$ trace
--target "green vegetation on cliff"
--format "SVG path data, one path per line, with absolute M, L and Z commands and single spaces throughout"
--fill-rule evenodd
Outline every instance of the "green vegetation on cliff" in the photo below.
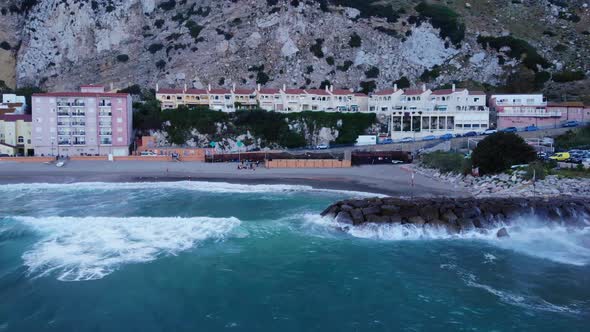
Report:
M 289 148 L 305 147 L 314 143 L 306 139 L 306 135 L 315 134 L 322 128 L 328 128 L 338 131 L 338 137 L 331 143 L 338 144 L 351 144 L 355 142 L 358 136 L 364 134 L 376 121 L 376 114 L 314 112 L 310 111 L 286 114 L 261 110 L 246 110 L 227 113 L 200 108 L 190 108 L 182 106 L 177 109 L 169 109 L 161 110 L 158 102 L 153 99 L 144 102 L 134 104 L 134 128 L 140 131 L 157 130 L 163 129 L 167 134 L 169 142 L 173 144 L 182 145 L 191 139 L 194 131 L 207 136 L 209 140 L 221 140 L 225 138 L 234 138 L 248 132 L 255 137 L 261 139 L 263 146 L 276 145 Z

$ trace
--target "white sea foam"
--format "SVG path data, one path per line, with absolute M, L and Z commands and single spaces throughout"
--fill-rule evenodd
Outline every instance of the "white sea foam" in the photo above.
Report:
M 63 184 L 45 183 L 15 184 L 9 184 L 0 186 L 0 192 L 12 192 L 30 191 L 34 192 L 53 191 L 89 191 L 133 190 L 150 189 L 154 190 L 161 189 L 170 189 L 185 190 L 212 193 L 271 193 L 280 192 L 284 193 L 293 192 L 324 192 L 345 194 L 356 197 L 385 197 L 380 194 L 354 191 L 314 188 L 306 185 L 260 184 L 237 184 L 222 182 L 192 181 L 177 181 L 175 182 L 136 182 L 120 183 L 98 182 L 84 182 Z
M 236 218 L 211 218 L 205 217 L 183 218 L 163 218 L 141 217 L 116 218 L 108 217 L 47 217 L 43 218 L 23 217 L 12 217 L 27 225 L 40 234 L 41 240 L 22 256 L 30 275 L 37 277 L 55 274 L 60 281 L 78 281 L 100 279 L 111 273 L 123 264 L 148 262 L 164 255 L 173 255 L 192 248 L 200 242 L 207 239 L 220 240 L 224 238 L 242 222 Z
M 432 227 L 418 227 L 408 224 L 404 225 L 396 224 L 365 224 L 358 226 L 353 226 L 337 223 L 331 218 L 325 218 L 312 214 L 308 214 L 303 217 L 304 222 L 319 227 L 340 228 L 353 237 L 387 241 L 422 240 L 441 240 L 448 239 L 485 241 L 485 242 L 501 248 L 560 263 L 582 266 L 590 264 L 590 227 L 580 228 L 571 228 L 560 225 L 551 225 L 533 220 L 518 220 L 513 223 L 519 226 L 500 225 L 488 230 L 477 229 L 468 232 L 457 234 L 451 234 L 442 228 Z M 510 236 L 509 238 L 497 238 L 496 233 L 502 227 L 506 227 Z M 487 262 L 493 262 L 496 257 L 485 256 Z
M 529 309 L 562 313 L 580 314 L 580 311 L 574 307 L 562 305 L 557 305 L 549 302 L 537 296 L 516 294 L 509 291 L 501 290 L 492 287 L 478 282 L 476 278 L 473 274 L 463 274 L 462 278 L 467 286 L 484 290 L 489 293 L 496 296 L 505 303 Z

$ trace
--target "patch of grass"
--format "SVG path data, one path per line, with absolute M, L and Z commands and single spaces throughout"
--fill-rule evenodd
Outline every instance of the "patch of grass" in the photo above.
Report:
M 422 165 L 425 167 L 439 170 L 442 173 L 450 173 L 463 174 L 467 163 L 468 163 L 461 153 L 437 151 L 422 155 L 420 160 Z

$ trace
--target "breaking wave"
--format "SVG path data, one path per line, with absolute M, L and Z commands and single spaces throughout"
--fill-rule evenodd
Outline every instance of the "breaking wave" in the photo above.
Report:
M 95 191 L 132 190 L 150 189 L 185 190 L 196 191 L 210 193 L 270 193 L 307 192 L 311 191 L 316 192 L 342 193 L 357 197 L 384 197 L 384 195 L 372 193 L 353 191 L 329 189 L 313 188 L 312 186 L 302 185 L 262 184 L 238 184 L 222 182 L 192 181 L 178 181 L 176 182 L 137 182 L 119 183 L 97 182 L 85 182 L 64 184 L 44 183 L 20 184 L 9 184 L 0 186 L 0 192 L 7 192 L 14 191 L 18 192 L 27 191 L 34 192 L 53 191 Z
M 40 277 L 55 274 L 60 281 L 80 281 L 102 279 L 124 264 L 149 262 L 165 255 L 174 255 L 192 248 L 205 240 L 222 240 L 242 223 L 236 218 L 211 218 L 205 217 L 183 218 L 162 218 L 140 217 L 117 218 L 109 217 L 47 217 L 43 218 L 23 217 L 10 217 L 34 230 L 42 237 L 31 249 L 23 254 L 24 263 L 28 268 L 29 276 Z
M 324 218 L 314 214 L 305 214 L 302 220 L 312 228 L 323 228 L 340 229 L 351 236 L 358 238 L 386 241 L 444 240 L 456 239 L 461 240 L 471 240 L 484 241 L 500 248 L 559 263 L 581 266 L 590 265 L 590 227 L 578 228 L 572 228 L 557 224 L 551 225 L 534 220 L 519 220 L 511 225 L 499 225 L 491 229 L 475 229 L 471 231 L 458 234 L 450 234 L 445 228 L 431 227 L 417 227 L 411 224 L 366 224 L 358 226 L 352 226 L 338 223 L 328 217 Z M 496 234 L 501 227 L 507 228 L 510 238 L 498 238 Z

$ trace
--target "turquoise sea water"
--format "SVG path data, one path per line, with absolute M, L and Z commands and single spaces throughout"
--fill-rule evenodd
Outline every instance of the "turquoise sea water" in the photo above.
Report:
M 102 183 L 58 185 L 36 184 L 0 186 L 0 331 L 397 331 L 473 330 L 488 331 L 587 331 L 590 321 L 590 229 L 571 231 L 560 227 L 548 228 L 533 220 L 522 220 L 528 227 L 510 228 L 511 239 L 498 241 L 492 234 L 467 234 L 452 237 L 440 231 L 370 225 L 343 231 L 317 215 L 332 202 L 361 193 L 312 190 L 301 186 L 251 186 L 216 183 L 183 182 L 179 183 L 113 184 Z

